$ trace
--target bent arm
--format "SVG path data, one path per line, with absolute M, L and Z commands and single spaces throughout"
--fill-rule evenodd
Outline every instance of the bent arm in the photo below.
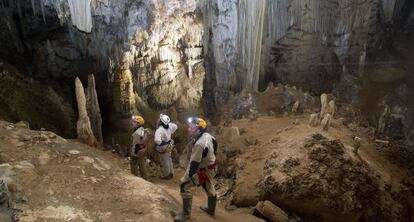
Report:
M 157 145 L 161 145 L 162 142 L 161 137 L 161 133 L 158 129 L 155 133 L 154 137 L 154 141 L 156 144 Z

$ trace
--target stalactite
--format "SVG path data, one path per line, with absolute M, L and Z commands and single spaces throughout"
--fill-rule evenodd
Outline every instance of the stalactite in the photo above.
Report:
M 396 2 L 399 0 L 382 0 L 382 3 L 384 14 L 386 21 L 391 21 L 393 17 L 394 13 L 394 8 L 395 10 Z
M 46 24 L 46 19 L 44 7 L 44 0 L 40 0 L 41 10 L 44 23 Z
M 22 22 L 22 18 L 21 7 L 19 3 L 17 3 L 17 8 L 19 16 L 20 21 L 20 25 Z
M 80 30 L 88 33 L 91 32 L 92 26 L 91 4 L 91 0 L 68 0 L 71 17 L 72 24 L 78 28 Z
M 253 1 L 245 0 L 241 0 L 239 3 L 239 16 L 238 39 L 238 44 L 241 61 L 244 66 L 244 70 L 246 70 L 246 76 L 244 79 L 244 88 L 250 90 L 257 91 L 259 82 L 261 54 L 262 52 L 263 28 L 266 5 L 266 1 L 264 0 Z
M 36 0 L 31 0 L 31 3 L 34 17 L 36 14 L 35 1 Z
M 129 62 L 128 53 L 124 53 L 121 63 L 116 70 L 114 76 L 114 81 L 113 85 L 114 89 L 113 95 L 114 103 L 115 107 L 119 113 L 124 113 L 122 114 L 130 115 L 134 113 L 137 113 L 133 85 L 132 74 L 130 69 Z

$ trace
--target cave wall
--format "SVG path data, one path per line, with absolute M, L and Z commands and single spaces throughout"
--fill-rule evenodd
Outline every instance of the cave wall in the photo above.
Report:
M 245 89 L 256 91 L 266 86 L 266 81 L 277 81 L 301 86 L 318 94 L 324 90 L 316 89 L 323 84 L 332 85 L 338 78 L 343 65 L 361 63 L 361 56 L 367 51 L 374 50 L 381 46 L 383 34 L 383 24 L 391 21 L 399 12 L 405 0 L 330 0 L 326 1 L 316 0 L 262 0 L 258 1 L 230 0 L 197 1 L 193 0 L 157 1 L 144 0 L 138 1 L 123 0 L 119 1 L 97 0 L 89 1 L 71 0 L 49 0 L 35 1 L 19 0 L 7 6 L 15 12 L 33 10 L 33 16 L 49 25 L 49 17 L 57 17 L 62 25 L 67 27 L 68 36 L 58 41 L 67 43 L 72 49 L 65 48 L 48 39 L 42 41 L 43 55 L 48 54 L 52 51 L 70 61 L 92 57 L 98 72 L 106 72 L 108 81 L 112 82 L 123 61 L 127 58 L 134 80 L 134 87 L 138 94 L 152 106 L 167 107 L 176 103 L 181 99 L 179 95 L 189 88 L 194 89 L 197 96 L 191 96 L 191 103 L 196 104 L 200 101 L 202 89 L 200 84 L 196 87 L 190 87 L 185 83 L 194 76 L 204 76 L 205 70 L 199 68 L 198 63 L 204 64 L 204 58 L 210 60 L 207 75 L 211 75 L 217 88 L 238 91 Z M 329 75 L 312 65 L 316 63 L 327 64 Z M 56 63 L 57 70 L 49 66 L 53 73 L 57 73 L 62 64 Z M 304 84 L 313 78 L 317 82 L 310 86 Z M 298 77 L 307 81 L 297 81 Z M 297 70 L 299 64 L 304 67 Z M 160 96 L 164 92 L 168 97 Z
M 22 65 L 30 76 L 46 81 L 67 97 L 74 96 L 69 87 L 60 87 L 61 82 L 69 86 L 77 75 L 85 82 L 87 74 L 96 73 L 98 95 L 111 106 L 110 115 L 128 116 L 133 113 L 150 113 L 154 111 L 173 110 L 178 113 L 193 112 L 199 113 L 219 110 L 232 92 L 263 90 L 270 81 L 295 85 L 315 95 L 357 85 L 348 79 L 359 81 L 366 66 L 375 52 L 383 48 L 387 38 L 387 27 L 392 26 L 394 21 L 408 16 L 404 12 L 406 0 L 262 0 L 258 1 L 238 0 L 141 0 L 137 1 L 127 0 L 112 1 L 108 0 L 44 0 L 38 1 L 20 0 L 16 1 L 0 0 L 3 17 L 0 26 L 3 31 L 0 35 L 0 40 L 5 47 L 0 48 L 1 57 L 24 57 Z

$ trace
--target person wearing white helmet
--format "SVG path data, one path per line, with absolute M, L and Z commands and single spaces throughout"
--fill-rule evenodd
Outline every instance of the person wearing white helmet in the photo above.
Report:
M 158 123 L 158 127 L 155 133 L 154 137 L 154 141 L 156 144 L 156 150 L 159 154 L 162 171 L 161 179 L 172 179 L 174 174 L 173 164 L 172 161 L 171 154 L 173 147 L 174 142 L 171 137 L 172 135 L 179 127 L 175 124 L 170 122 L 169 116 L 160 113 L 160 118 Z

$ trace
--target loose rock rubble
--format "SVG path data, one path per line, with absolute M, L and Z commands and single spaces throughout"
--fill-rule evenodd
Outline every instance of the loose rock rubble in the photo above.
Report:
M 305 159 L 300 160 L 293 158 L 278 162 L 275 157 L 267 159 L 264 169 L 264 174 L 259 184 L 262 197 L 266 197 L 274 203 L 283 205 L 301 214 L 308 215 L 312 215 L 326 221 L 368 221 L 377 220 L 378 215 L 385 211 L 377 205 L 382 201 L 380 201 L 380 181 L 365 163 L 347 153 L 341 141 L 337 140 L 330 140 L 319 134 L 312 134 L 304 144 L 302 150 L 307 153 Z M 397 213 L 397 217 L 403 218 L 403 215 Z

